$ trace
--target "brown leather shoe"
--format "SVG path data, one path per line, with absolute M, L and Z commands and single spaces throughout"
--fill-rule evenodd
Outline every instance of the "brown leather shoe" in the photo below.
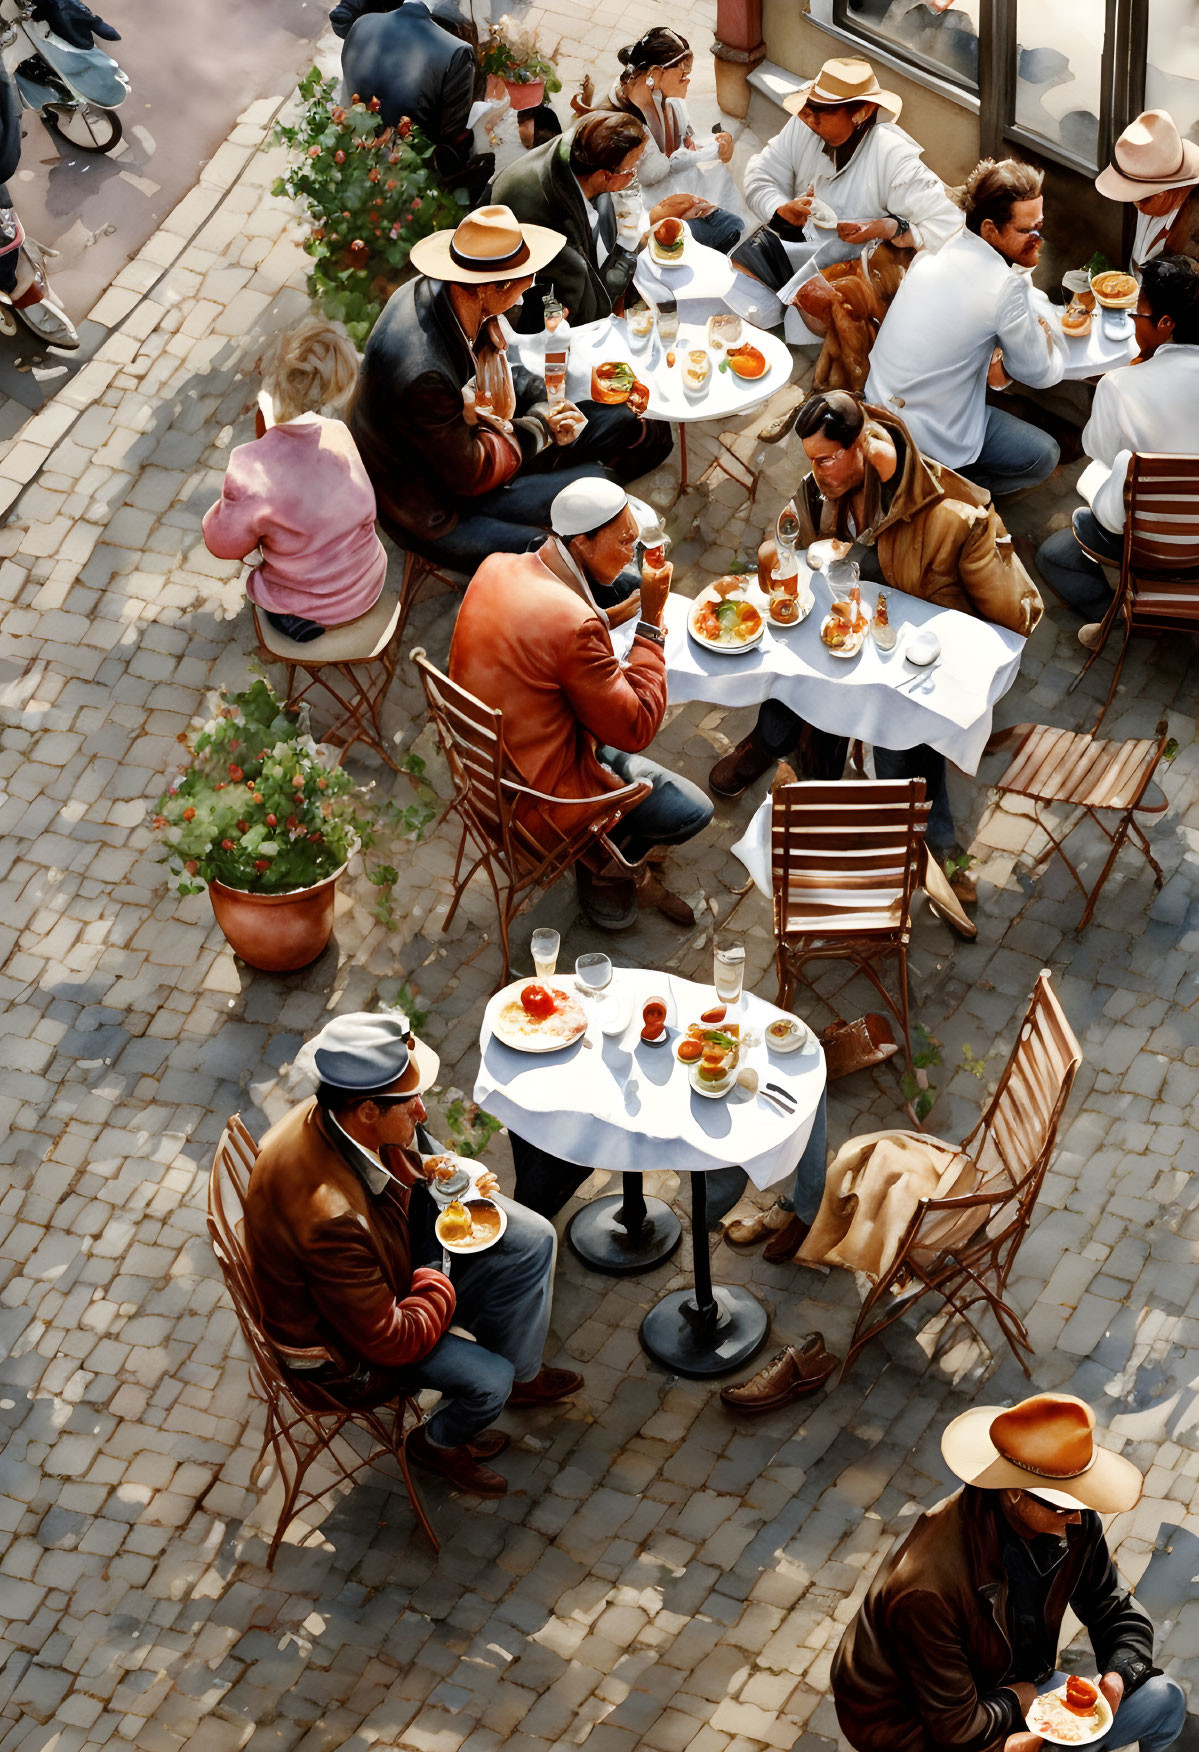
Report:
M 444 1477 L 462 1491 L 485 1498 L 497 1498 L 507 1493 L 509 1483 L 504 1477 L 478 1462 L 469 1444 L 447 1449 L 438 1448 L 429 1442 L 425 1429 L 422 1425 L 412 1433 L 407 1442 L 407 1457 L 417 1465 Z
M 476 1460 L 487 1460 L 495 1458 L 509 1447 L 511 1438 L 504 1432 L 497 1430 L 487 1430 L 472 1438 L 464 1445 Z
M 812 1333 L 801 1347 L 786 1346 L 747 1382 L 722 1388 L 720 1398 L 730 1408 L 745 1412 L 762 1412 L 775 1409 L 816 1391 L 827 1381 L 838 1365 L 839 1359 L 825 1348 L 822 1333 Z
M 692 908 L 683 898 L 667 888 L 654 867 L 643 867 L 637 879 L 636 891 L 639 909 L 654 908 L 671 921 L 688 928 L 694 928 L 696 921 Z
M 764 1210 L 754 1211 L 749 1217 L 734 1220 L 725 1226 L 722 1238 L 733 1247 L 747 1247 L 755 1245 L 785 1228 L 794 1214 L 777 1202 Z
M 554 1403 L 571 1398 L 584 1387 L 584 1378 L 576 1372 L 554 1369 L 543 1366 L 538 1375 L 528 1381 L 515 1383 L 507 1404 L 508 1408 L 519 1408 Z
M 775 764 L 776 756 L 763 749 L 752 733 L 711 768 L 708 779 L 709 789 L 717 796 L 731 800 L 738 799 L 753 782 Z
M 771 1263 L 783 1263 L 791 1261 L 807 1236 L 810 1226 L 795 1214 L 791 1213 L 788 1223 L 769 1240 L 763 1250 L 763 1259 Z
M 596 928 L 610 932 L 619 932 L 630 928 L 636 922 L 638 911 L 636 880 L 633 876 L 612 878 L 598 876 L 583 863 L 576 863 L 575 869 L 579 903 L 586 917 Z

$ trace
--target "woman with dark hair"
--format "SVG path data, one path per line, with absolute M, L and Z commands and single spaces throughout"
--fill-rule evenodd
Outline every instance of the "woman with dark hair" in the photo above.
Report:
M 719 157 L 702 170 L 696 156 L 699 146 L 684 102 L 693 71 L 694 55 L 687 40 L 666 27 L 655 27 L 617 53 L 624 69 L 611 86 L 607 101 L 609 108 L 637 116 L 650 135 L 638 169 L 638 179 L 655 219 L 672 216 L 686 221 L 697 241 L 726 254 L 742 233 L 743 220 L 734 209 L 739 203 L 733 180 L 725 168 L 733 156 L 733 138 L 725 131 L 714 137 Z

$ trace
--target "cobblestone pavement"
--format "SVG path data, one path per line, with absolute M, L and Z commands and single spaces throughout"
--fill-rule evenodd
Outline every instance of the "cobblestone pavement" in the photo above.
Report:
M 204 1234 L 205 1175 L 224 1119 L 238 1109 L 258 1134 L 289 1104 L 285 1067 L 325 1016 L 415 987 L 451 1086 L 471 1090 L 480 1007 L 497 974 L 493 912 L 477 888 L 443 937 L 453 845 L 446 830 L 398 853 L 397 928 L 383 928 L 361 875 L 345 885 L 331 949 L 304 975 L 273 979 L 236 962 L 201 898 L 168 898 L 143 812 L 177 762 L 176 738 L 216 686 L 245 680 L 250 636 L 237 569 L 206 555 L 198 530 L 232 442 L 248 434 L 262 340 L 306 306 L 292 215 L 266 192 L 278 165 L 255 107 L 167 225 L 106 294 L 114 333 L 0 462 L 5 631 L 0 779 L 0 980 L 5 1174 L 0 1184 L 2 1492 L 0 1752 L 79 1752 L 127 1743 L 150 1752 L 397 1747 L 433 1752 L 822 1749 L 838 1743 L 826 1676 L 833 1647 L 884 1550 L 949 1484 L 936 1436 L 971 1399 L 1019 1396 L 1025 1382 L 1009 1356 L 982 1352 L 956 1328 L 896 1326 L 834 1391 L 756 1422 L 728 1417 L 710 1387 L 666 1377 L 638 1349 L 641 1310 L 684 1278 L 688 1253 L 642 1280 L 601 1280 L 562 1253 L 550 1359 L 585 1369 L 586 1393 L 564 1410 L 508 1415 L 510 1496 L 484 1505 L 425 1488 L 444 1544 L 437 1561 L 414 1529 L 402 1489 L 368 1485 L 320 1506 L 264 1568 L 278 1497 L 248 1488 L 262 1430 L 241 1343 Z M 1199 1316 L 1193 1108 L 1199 1077 L 1195 1000 L 1197 770 L 1193 646 L 1143 641 L 1130 661 L 1109 732 L 1143 735 L 1165 714 L 1180 748 L 1164 779 L 1171 807 L 1150 836 L 1167 878 L 1158 896 L 1134 853 L 1121 859 L 1095 924 L 1077 941 L 1079 901 L 1059 872 L 1029 873 L 1039 839 L 1025 816 L 987 800 L 1001 757 L 954 785 L 956 810 L 981 863 L 980 937 L 968 946 L 922 915 L 913 953 L 916 1015 L 942 1042 L 933 1127 L 964 1136 L 1004 1058 L 1039 967 L 1051 966 L 1086 1059 L 1011 1292 L 1034 1337 L 1036 1384 L 1079 1392 L 1148 1478 L 1142 1504 L 1112 1526 L 1121 1567 L 1159 1623 L 1164 1666 L 1186 1680 L 1199 1660 L 1196 1398 Z M 675 865 L 702 921 L 690 936 L 652 916 L 618 945 L 622 960 L 704 975 L 713 923 L 733 906 L 743 873 L 727 851 L 758 798 L 725 808 Z M 680 587 L 690 589 L 748 549 L 795 466 L 784 450 L 769 466 L 749 528 L 735 487 L 689 494 L 672 514 Z M 783 1343 L 817 1327 L 843 1348 L 858 1301 L 849 1275 L 765 1265 L 715 1248 L 719 1277 L 754 1284 Z M 1066 695 L 1081 658 L 1069 619 L 1052 603 L 998 719 L 1089 723 L 1100 683 Z M 695 706 L 672 712 L 657 749 L 696 778 L 744 730 L 746 717 Z M 829 1142 L 904 1119 L 886 1069 L 835 1086 Z M 601 26 L 546 9 L 578 72 L 659 16 L 641 0 Z M 560 926 L 569 956 L 593 944 L 564 883 L 518 925 L 518 957 L 535 922 Z M 755 987 L 773 992 L 769 911 L 752 893 L 738 903 Z M 445 784 L 408 677 L 392 693 L 392 724 Z M 1014 512 L 1025 535 L 1064 521 L 1073 469 Z M 443 656 L 452 614 L 444 599 L 418 610 L 412 636 Z M 502 1179 L 511 1169 L 502 1138 L 490 1150 Z

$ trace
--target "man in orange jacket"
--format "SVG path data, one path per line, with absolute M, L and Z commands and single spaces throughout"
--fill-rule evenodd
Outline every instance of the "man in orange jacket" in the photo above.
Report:
M 307 1381 L 349 1408 L 373 1406 L 429 1386 L 442 1392 L 441 1404 L 408 1441 L 408 1457 L 474 1495 L 504 1495 L 508 1481 L 483 1463 L 505 1449 L 508 1436 L 486 1428 L 504 1407 L 534 1406 L 566 1399 L 582 1388 L 582 1376 L 541 1365 L 550 1314 L 556 1237 L 546 1219 L 500 1196 L 493 1175 L 475 1171 L 475 1192 L 500 1204 L 508 1219 L 505 1233 L 484 1253 L 453 1258 L 452 1278 L 431 1263 L 442 1255 L 433 1229 L 437 1214 L 421 1156 L 433 1153 L 421 1096 L 438 1075 L 438 1056 L 411 1034 L 406 1017 L 396 1013 L 344 1015 L 331 1021 L 302 1054 L 319 1080 L 317 1095 L 270 1128 L 252 1171 L 245 1207 L 246 1242 L 267 1336 L 301 1396 Z M 449 1331 L 451 1321 L 474 1334 L 474 1343 Z

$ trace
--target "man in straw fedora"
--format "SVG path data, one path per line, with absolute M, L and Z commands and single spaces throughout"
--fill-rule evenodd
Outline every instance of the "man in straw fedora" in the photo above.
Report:
M 1166 1752 L 1181 1731 L 1186 1711 L 1185 1693 L 1153 1665 L 1153 1626 L 1119 1581 L 1099 1518 L 1132 1509 L 1142 1493 L 1142 1476 L 1128 1460 L 1096 1443 L 1093 1412 L 1083 1401 L 1065 1394 L 1040 1394 L 1011 1407 L 978 1406 L 953 1420 L 942 1434 L 942 1456 L 965 1487 L 921 1518 L 877 1574 L 834 1656 L 831 1678 L 839 1724 L 857 1752 L 1035 1752 L 1045 1742 L 1024 1723 L 1035 1697 L 1063 1686 L 1066 1676 L 1057 1669 L 1059 1635 L 1067 1606 L 1087 1628 L 1096 1657 L 1100 1712 L 1112 1724 L 1094 1746 L 1109 1749 L 1139 1744 L 1142 1752 Z
M 1094 179 L 1097 190 L 1112 201 L 1133 204 L 1138 214 L 1130 264 L 1139 278 L 1147 261 L 1163 254 L 1183 254 L 1199 260 L 1199 144 L 1182 138 L 1172 117 L 1165 110 L 1153 109 L 1140 114 L 1120 135 L 1113 150 L 1113 162 Z
M 882 88 L 868 62 L 857 58 L 835 57 L 784 103 L 794 118 L 746 165 L 744 200 L 761 225 L 735 248 L 730 259 L 741 272 L 728 302 L 760 326 L 773 327 L 783 320 L 785 304 L 794 302 L 804 320 L 796 340 L 812 339 L 826 331 L 833 292 L 818 270 L 881 238 L 906 251 L 941 247 L 963 224 L 940 180 L 921 161 L 921 146 L 896 124 L 903 103 L 896 94 Z M 811 216 L 815 199 L 819 218 L 830 218 L 831 229 L 819 226 Z
M 513 314 L 538 273 L 562 249 L 563 234 L 537 225 L 519 223 L 508 207 L 490 204 L 466 215 L 453 231 L 439 231 L 416 242 L 409 259 L 420 275 L 394 292 L 369 338 L 347 419 L 377 496 L 380 521 L 395 541 L 458 572 L 469 573 L 491 552 L 525 552 L 543 539 L 553 499 L 566 483 L 588 476 L 629 480 L 664 461 L 672 443 L 669 425 L 644 421 L 627 405 L 548 403 L 543 379 L 510 360 L 500 315 Z

